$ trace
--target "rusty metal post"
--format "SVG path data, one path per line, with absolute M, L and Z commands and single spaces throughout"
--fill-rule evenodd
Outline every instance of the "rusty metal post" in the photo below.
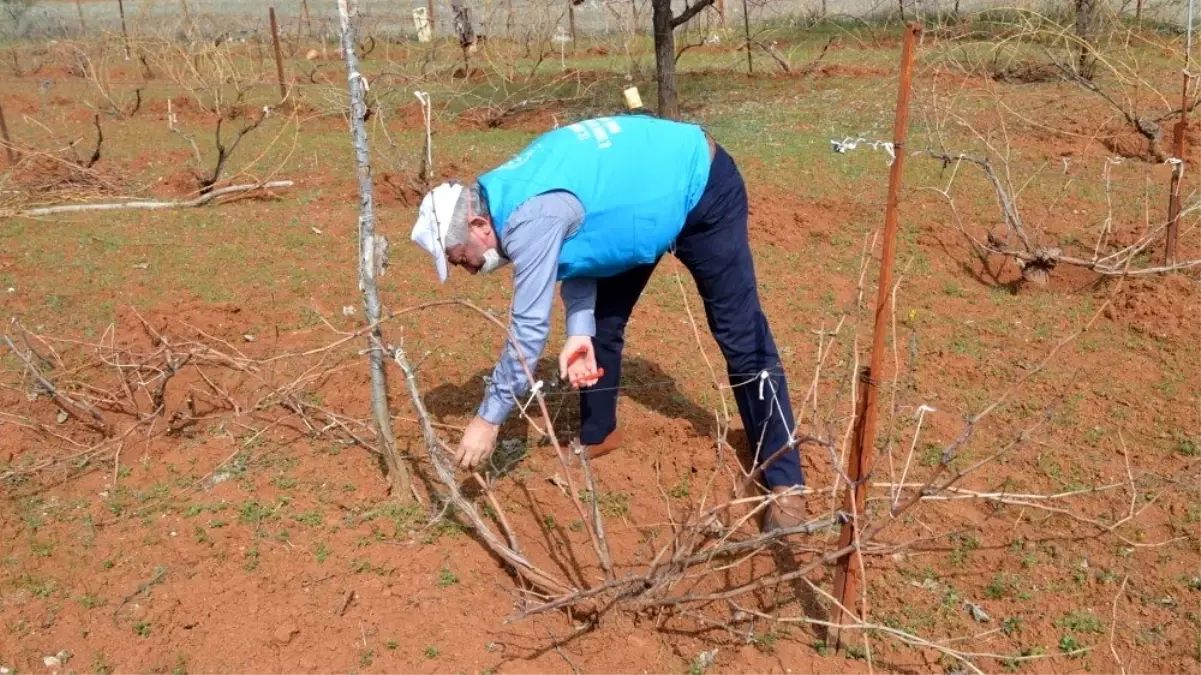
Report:
M 727 26 L 727 20 L 726 15 L 725 0 L 716 0 L 716 7 L 719 17 L 720 25 L 724 30 Z
M 304 17 L 306 29 L 306 38 L 312 38 L 312 26 L 310 10 L 308 5 L 307 0 L 302 0 L 302 12 Z
M 902 50 L 897 106 L 893 130 L 895 158 L 890 169 L 870 366 L 860 374 L 861 388 L 856 405 L 856 427 L 846 471 L 849 483 L 844 500 L 844 510 L 848 517 L 841 530 L 838 549 L 854 544 L 856 548 L 838 561 L 834 581 L 834 594 L 843 608 L 836 609 L 834 625 L 844 625 L 853 620 L 853 613 L 858 604 L 859 588 L 861 584 L 858 532 L 866 502 L 867 488 L 875 461 L 876 413 L 879 381 L 882 375 L 887 333 L 896 239 L 898 195 L 903 170 L 907 133 L 915 43 L 921 29 L 916 23 L 907 26 Z M 831 632 L 831 641 L 836 649 L 842 647 L 842 633 L 835 627 Z
M 15 165 L 17 162 L 17 155 L 13 147 L 3 110 L 2 105 L 0 105 L 0 135 L 2 135 L 5 145 L 6 155 L 10 165 Z
M 278 29 L 274 7 L 269 7 L 269 20 L 273 43 L 274 55 L 280 91 L 281 101 L 287 99 L 287 90 L 285 82 L 281 51 L 279 40 Z
M 118 5 L 121 22 L 122 32 L 124 44 L 125 59 L 128 60 L 131 58 L 125 14 L 123 4 L 123 0 L 118 0 Z

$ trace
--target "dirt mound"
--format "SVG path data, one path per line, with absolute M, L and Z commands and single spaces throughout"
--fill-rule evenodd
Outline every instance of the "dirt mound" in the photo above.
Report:
M 1132 129 L 1125 128 L 1112 129 L 1104 136 L 1098 139 L 1101 145 L 1110 152 L 1121 157 L 1146 161 L 1158 161 L 1162 158 L 1156 157 L 1153 147 L 1161 153 L 1165 150 L 1162 143 L 1153 145 L 1145 136 Z
M 116 168 L 101 163 L 90 168 L 78 164 L 72 159 L 60 158 L 42 154 L 27 157 L 14 171 L 13 184 L 34 199 L 45 200 L 61 197 L 68 194 L 75 197 L 110 195 L 122 192 L 121 172 Z
M 1178 274 L 1160 278 L 1131 280 L 1115 300 L 1113 306 L 1105 312 L 1108 318 L 1124 323 L 1137 332 L 1154 338 L 1170 340 L 1196 340 L 1198 328 L 1201 323 L 1201 294 L 1196 280 L 1182 274 Z

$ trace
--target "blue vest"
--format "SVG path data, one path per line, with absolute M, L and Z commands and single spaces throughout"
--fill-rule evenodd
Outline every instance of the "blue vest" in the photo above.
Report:
M 584 205 L 584 222 L 564 243 L 559 258 L 558 279 L 613 276 L 639 265 L 652 263 L 670 249 L 707 184 L 710 167 L 708 142 L 699 126 L 644 116 L 618 116 L 587 120 L 544 133 L 504 165 L 478 177 L 497 235 L 502 238 L 507 219 L 524 201 L 543 193 L 562 189 L 573 194 Z

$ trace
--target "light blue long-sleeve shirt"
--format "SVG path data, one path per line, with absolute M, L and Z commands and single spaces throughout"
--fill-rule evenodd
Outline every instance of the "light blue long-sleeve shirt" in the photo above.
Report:
M 481 417 L 492 424 L 502 424 L 518 400 L 527 394 L 530 384 L 518 356 L 518 348 L 532 371 L 542 353 L 549 334 L 560 250 L 564 241 L 578 229 L 584 218 L 583 205 L 572 194 L 559 191 L 530 198 L 515 210 L 504 225 L 500 246 L 502 254 L 513 263 L 514 293 L 511 309 L 510 330 L 514 339 L 507 340 L 501 359 L 494 369 L 478 412 Z M 567 336 L 595 336 L 596 279 L 574 278 L 562 281 L 560 292 L 566 311 Z

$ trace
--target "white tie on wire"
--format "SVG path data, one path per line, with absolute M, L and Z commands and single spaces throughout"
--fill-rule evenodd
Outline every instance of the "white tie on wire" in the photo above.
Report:
M 763 392 L 763 386 L 765 382 L 771 387 L 772 395 L 771 409 L 769 412 L 769 418 L 778 409 L 785 428 L 788 432 L 788 447 L 795 447 L 797 443 L 796 434 L 796 429 L 792 427 L 789 420 L 785 417 L 783 409 L 779 402 L 778 394 L 775 382 L 771 380 L 769 371 L 766 369 L 761 371 L 758 377 L 759 381 L 759 399 L 764 401 Z M 764 433 L 766 433 L 766 424 L 764 428 Z
M 538 380 L 531 388 L 528 398 L 524 404 L 518 403 L 521 416 L 525 418 L 528 407 L 530 406 L 542 389 L 544 384 L 542 380 Z
M 1184 161 L 1178 157 L 1168 157 L 1164 161 L 1165 165 L 1171 165 L 1173 171 L 1178 172 L 1182 179 L 1184 176 Z
M 937 412 L 935 408 L 927 404 L 922 404 L 916 410 L 917 423 L 912 440 L 910 449 L 905 462 L 899 482 L 892 489 L 892 502 L 894 506 L 899 503 L 900 496 L 908 474 L 913 456 L 913 451 L 921 432 L 924 420 L 927 413 L 933 413 Z
M 357 71 L 351 71 L 349 77 L 350 81 L 357 79 L 361 81 L 365 92 L 369 91 L 369 86 L 368 81 L 362 74 Z
M 860 144 L 870 147 L 874 150 L 884 149 L 889 155 L 888 165 L 891 165 L 895 159 L 895 147 L 894 143 L 887 141 L 869 141 L 864 138 L 853 138 L 847 137 L 841 140 L 829 139 L 834 152 L 845 154 L 848 151 L 856 149 Z

